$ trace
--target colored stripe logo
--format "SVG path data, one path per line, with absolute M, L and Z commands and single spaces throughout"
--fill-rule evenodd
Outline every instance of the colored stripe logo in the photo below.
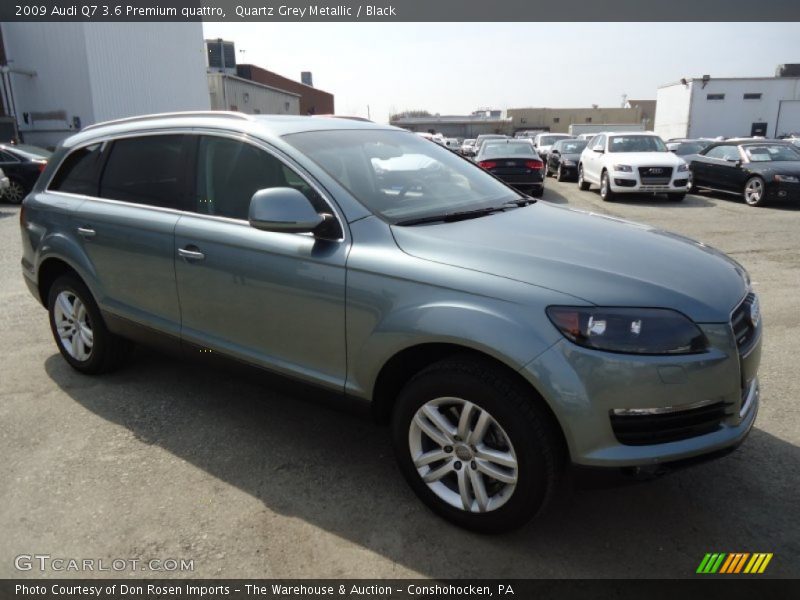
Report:
M 764 573 L 767 566 L 773 557 L 773 553 L 706 553 L 696 571 L 699 574 L 757 574 Z

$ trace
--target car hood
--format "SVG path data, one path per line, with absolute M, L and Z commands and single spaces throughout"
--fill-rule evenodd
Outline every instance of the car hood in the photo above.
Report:
M 679 157 L 671 152 L 614 152 L 608 154 L 608 160 L 616 164 L 623 164 L 633 166 L 671 166 L 676 167 L 685 162 L 683 158 Z
M 679 235 L 618 219 L 540 203 L 469 220 L 418 226 L 392 226 L 397 245 L 407 254 L 423 259 L 499 276 L 558 291 L 600 306 L 666 307 L 678 310 L 698 322 L 728 322 L 733 309 L 747 292 L 746 273 L 738 263 L 714 249 Z

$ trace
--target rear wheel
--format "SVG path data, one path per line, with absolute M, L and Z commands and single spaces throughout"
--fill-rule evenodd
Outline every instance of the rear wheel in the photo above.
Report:
M 614 200 L 616 196 L 614 192 L 611 189 L 610 185 L 610 181 L 608 173 L 604 171 L 601 176 L 600 195 L 603 200 L 609 202 Z
M 530 191 L 530 195 L 536 198 L 541 198 L 543 195 L 544 190 L 544 186 L 542 185 L 543 186 L 532 188 Z
M 746 203 L 750 206 L 763 206 L 765 202 L 766 191 L 764 182 L 762 178 L 757 176 L 752 177 L 746 182 L 744 190 L 744 198 Z
M 96 303 L 87 287 L 76 276 L 66 275 L 57 279 L 51 286 L 48 297 L 48 307 L 51 329 L 57 345 L 64 359 L 74 368 L 82 373 L 95 374 L 110 371 L 119 366 L 130 351 L 132 343 L 111 333 L 107 328 Z
M 582 164 L 578 168 L 578 186 L 581 191 L 586 191 L 590 189 L 590 184 L 585 180 L 584 176 L 584 172 Z
M 494 367 L 468 358 L 446 360 L 435 364 L 415 376 L 402 390 L 393 413 L 392 430 L 394 450 L 404 477 L 423 502 L 441 516 L 465 528 L 488 533 L 501 532 L 521 526 L 542 509 L 556 488 L 561 462 L 557 432 L 551 420 L 528 391 Z

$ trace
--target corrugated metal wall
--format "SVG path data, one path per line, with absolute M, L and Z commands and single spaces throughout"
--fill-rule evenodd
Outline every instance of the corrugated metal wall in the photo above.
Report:
M 208 110 L 210 106 L 205 77 L 205 49 L 201 23 L 93 23 L 84 25 L 92 96 L 94 100 L 95 120 L 100 121 L 147 113 L 190 110 Z
M 209 92 L 212 110 L 234 110 L 250 114 L 279 114 L 300 115 L 300 99 L 299 95 L 267 87 L 236 77 L 215 73 L 208 73 Z

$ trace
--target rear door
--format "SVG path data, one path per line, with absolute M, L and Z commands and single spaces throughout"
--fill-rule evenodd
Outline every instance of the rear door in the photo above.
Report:
M 118 139 L 106 145 L 107 158 L 103 166 L 98 195 L 89 195 L 76 212 L 76 234 L 92 264 L 99 286 L 95 292 L 103 310 L 138 324 L 177 336 L 180 330 L 180 312 L 175 284 L 174 247 L 174 230 L 186 197 L 187 150 L 188 136 L 179 134 L 149 134 Z

